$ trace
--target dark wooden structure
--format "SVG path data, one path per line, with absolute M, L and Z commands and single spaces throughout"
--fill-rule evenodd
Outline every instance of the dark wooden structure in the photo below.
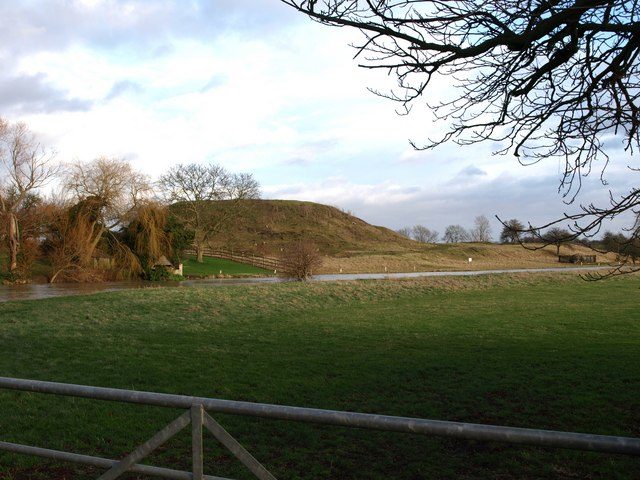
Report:
M 581 263 L 579 264 L 590 263 L 596 263 L 596 255 L 587 255 L 576 254 L 572 255 L 559 255 L 558 258 L 560 263 L 570 263 L 574 264 Z

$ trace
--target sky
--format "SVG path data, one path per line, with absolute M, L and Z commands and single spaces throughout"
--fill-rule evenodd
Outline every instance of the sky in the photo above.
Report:
M 492 155 L 497 146 L 489 143 L 464 147 L 451 144 L 427 152 L 413 150 L 408 140 L 420 142 L 446 131 L 421 101 L 408 116 L 398 116 L 395 103 L 372 94 L 368 88 L 385 91 L 394 84 L 385 73 L 358 68 L 351 43 L 359 41 L 358 32 L 321 26 L 276 0 L 141 0 L 135 1 L 97 0 L 19 1 L 0 0 L 0 116 L 12 122 L 23 121 L 54 151 L 59 162 L 89 161 L 100 156 L 123 158 L 155 180 L 175 163 L 216 163 L 233 172 L 251 172 L 260 183 L 263 198 L 308 200 L 333 205 L 376 225 L 392 228 L 421 224 L 443 233 L 447 225 L 459 224 L 470 229 L 477 215 L 490 217 L 496 238 L 501 226 L 493 216 L 541 224 L 578 209 L 578 203 L 606 202 L 609 189 L 618 195 L 631 189 L 634 177 L 627 168 L 631 158 L 619 148 L 613 150 L 604 187 L 596 170 L 586 180 L 574 205 L 566 205 L 558 191 L 561 170 L 557 158 L 524 168 L 511 156 Z M 439 80 L 425 93 L 429 100 L 452 88 L 449 82 Z

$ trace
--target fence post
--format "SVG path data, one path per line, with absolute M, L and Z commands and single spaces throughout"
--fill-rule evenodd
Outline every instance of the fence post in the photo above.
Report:
M 247 252 L 239 252 L 228 249 L 219 249 L 205 248 L 204 253 L 205 256 L 220 258 L 247 264 L 269 270 L 278 269 L 280 264 L 279 258 L 269 257 L 262 257 L 262 256 Z M 198 253 L 193 249 L 188 249 L 184 252 L 191 255 L 195 255 Z
M 192 442 L 192 470 L 193 480 L 203 480 L 203 441 L 202 437 L 203 427 L 203 405 L 191 405 Z

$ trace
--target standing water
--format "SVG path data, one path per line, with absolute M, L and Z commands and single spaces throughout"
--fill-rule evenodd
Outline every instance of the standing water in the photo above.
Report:
M 249 277 L 247 278 L 201 279 L 178 282 L 148 282 L 136 281 L 93 283 L 68 283 L 16 285 L 0 286 L 0 303 L 15 300 L 29 300 L 63 296 L 83 295 L 95 293 L 143 288 L 157 288 L 198 286 L 211 287 L 229 285 L 239 285 L 288 282 L 293 280 L 288 278 L 280 277 Z M 565 267 L 530 269 L 479 270 L 471 271 L 456 271 L 389 273 L 334 274 L 318 275 L 312 277 L 312 281 L 326 281 L 409 278 L 443 276 L 468 276 L 492 274 L 521 273 L 599 270 L 612 268 L 605 266 L 588 266 L 584 267 Z

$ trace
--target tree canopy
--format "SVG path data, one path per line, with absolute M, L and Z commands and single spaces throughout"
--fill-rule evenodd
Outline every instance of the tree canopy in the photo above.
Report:
M 503 223 L 503 228 L 500 235 L 500 243 L 509 243 L 513 244 L 518 243 L 522 241 L 521 236 L 524 229 L 524 225 L 519 220 L 515 219 L 511 219 Z
M 252 175 L 247 173 L 233 174 L 217 164 L 206 165 L 194 163 L 190 164 L 180 164 L 173 167 L 160 178 L 159 185 L 167 202 L 174 203 L 173 213 L 194 233 L 194 241 L 199 262 L 203 262 L 203 251 L 211 237 L 222 229 L 227 223 L 240 214 L 240 201 L 244 199 L 260 198 L 259 185 Z M 231 202 L 235 208 L 225 209 L 218 209 L 213 202 L 222 200 Z
M 460 225 L 449 225 L 445 230 L 443 237 L 443 241 L 446 243 L 456 243 L 469 241 L 469 235 L 465 228 Z
M 21 213 L 28 211 L 35 192 L 50 181 L 59 169 L 53 163 L 54 153 L 42 147 L 37 138 L 24 123 L 11 124 L 0 117 L 0 222 L 4 234 L 0 236 L 8 244 L 9 256 L 9 272 L 15 272 L 18 268 L 18 255 L 20 251 L 21 229 Z

